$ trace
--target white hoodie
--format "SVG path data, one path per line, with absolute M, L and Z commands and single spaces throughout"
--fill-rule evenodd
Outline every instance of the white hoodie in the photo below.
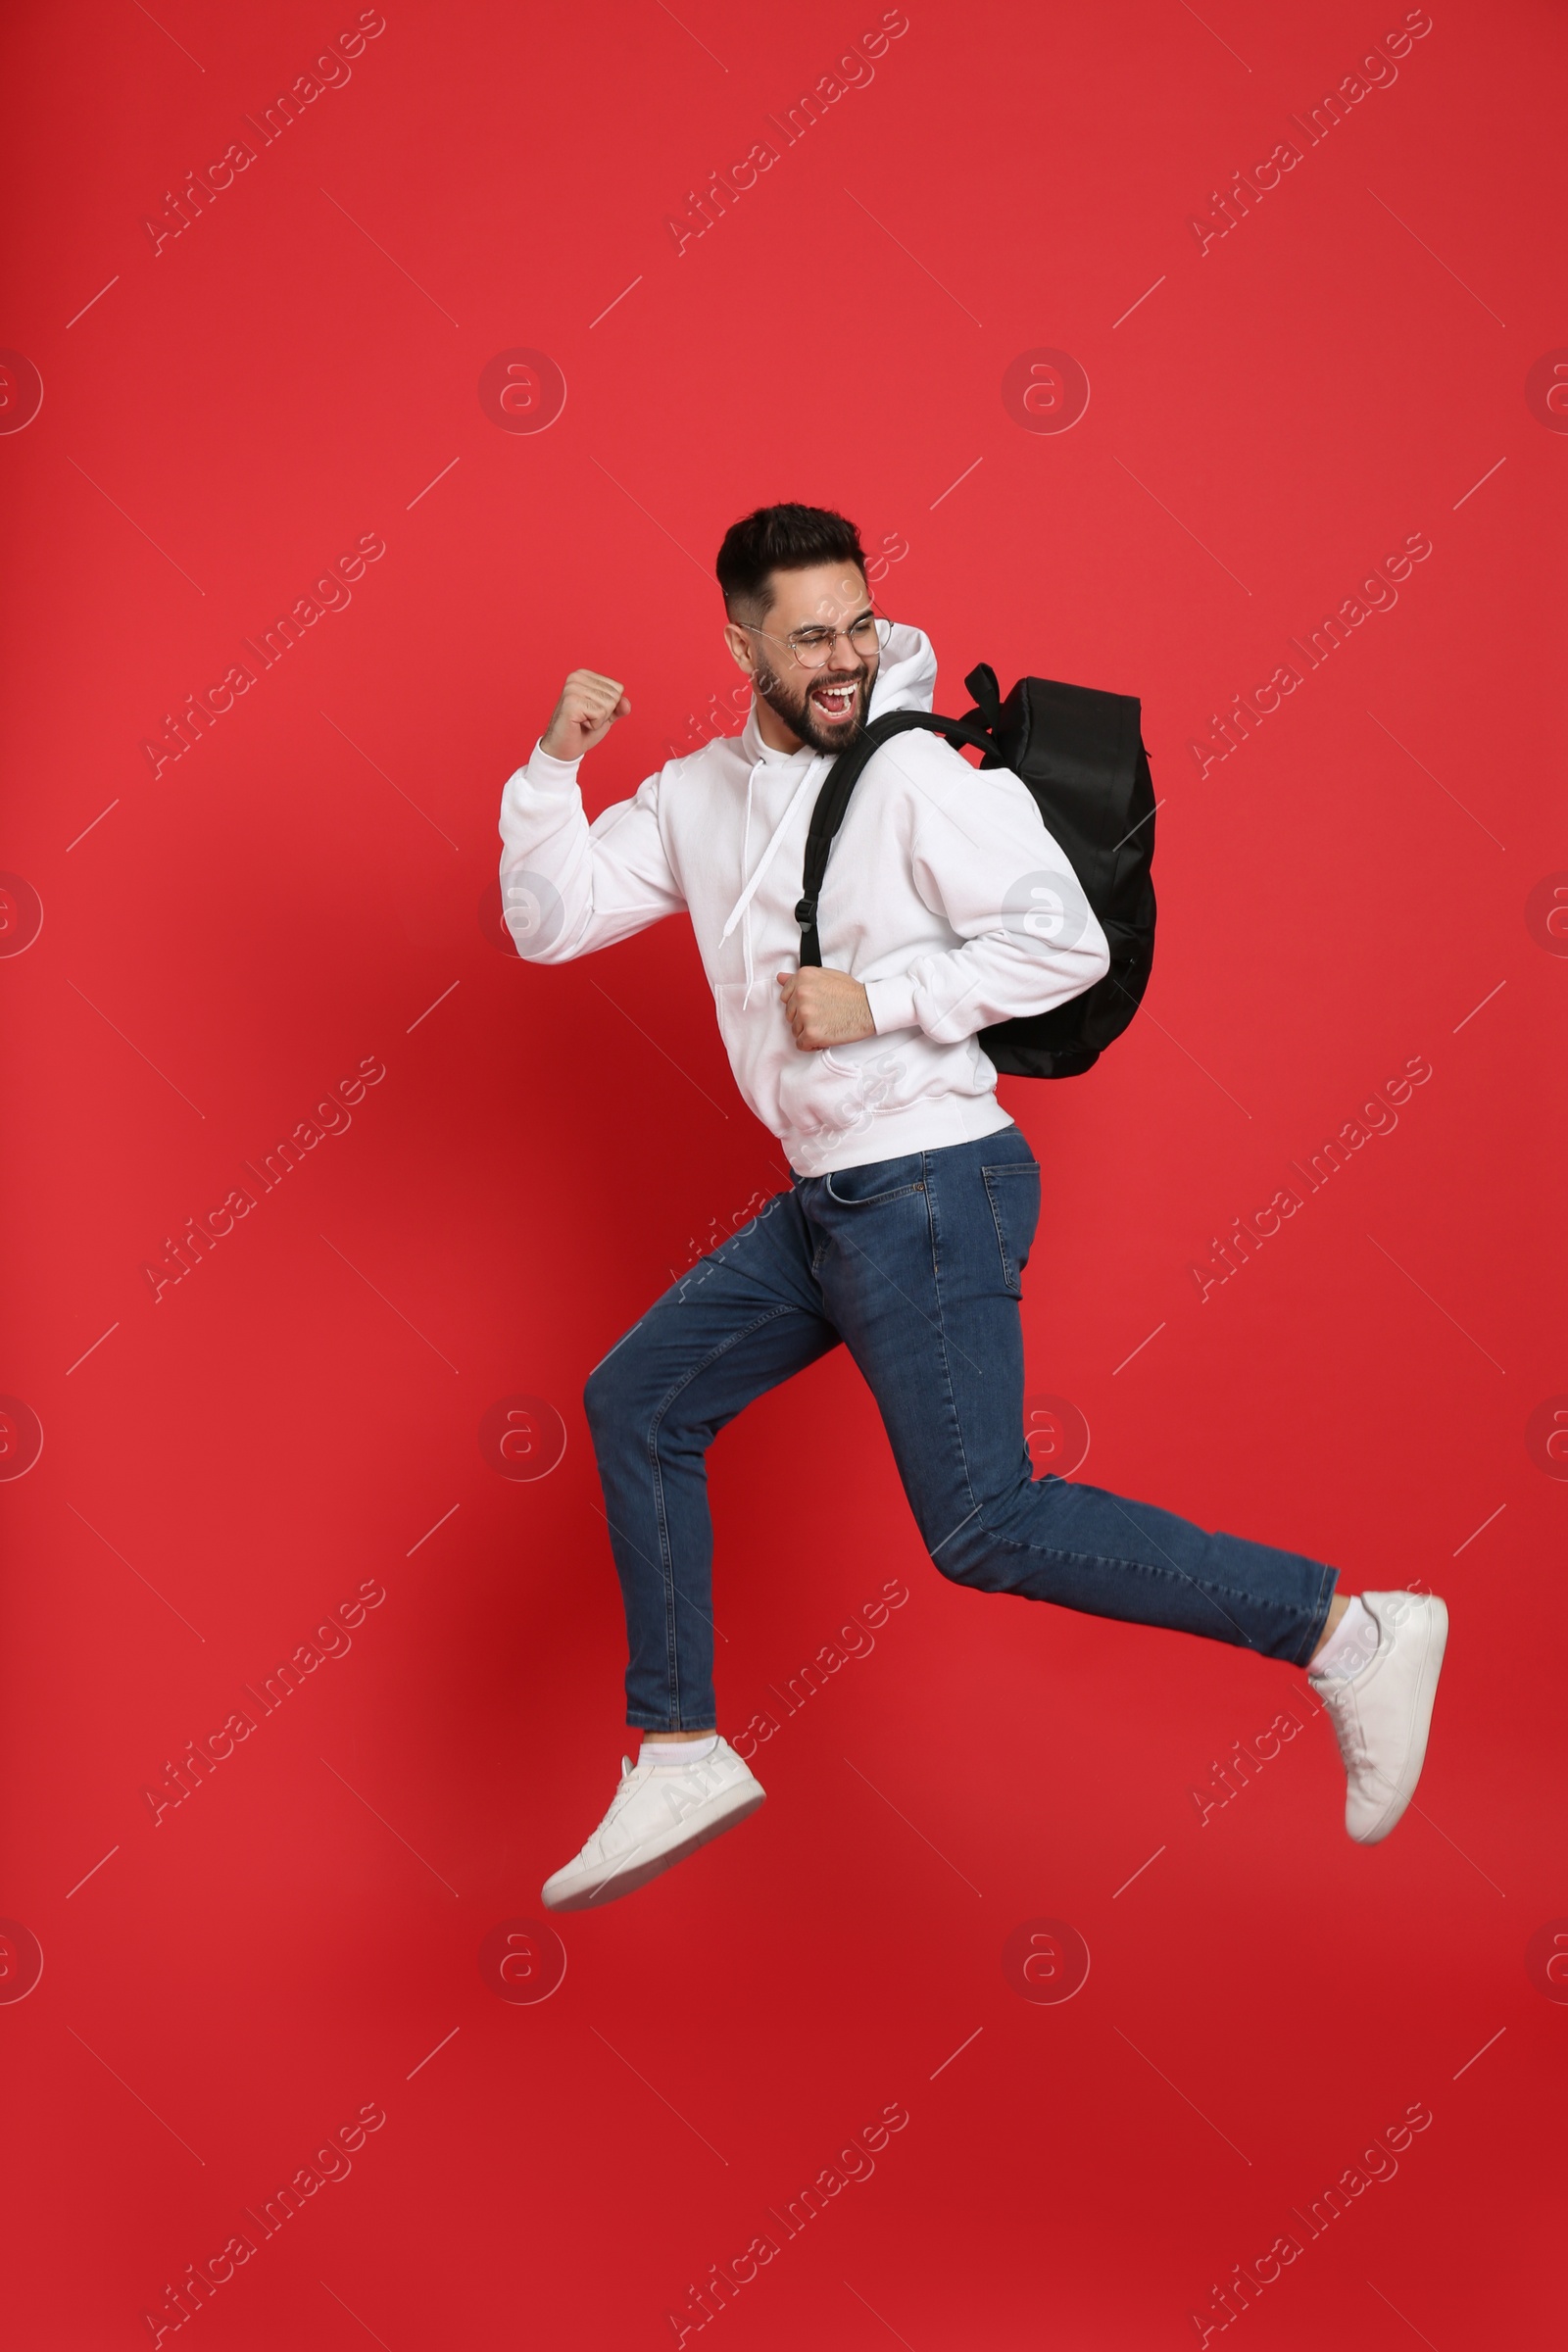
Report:
M 821 1051 L 800 1050 L 787 1021 L 775 975 L 797 968 L 801 934 L 795 916 L 810 811 L 832 760 L 808 748 L 784 755 L 761 741 L 754 706 L 743 730 L 669 763 L 589 825 L 571 762 L 536 750 L 505 785 L 500 815 L 502 906 L 519 956 L 558 963 L 611 945 L 682 908 L 689 911 L 739 1090 L 803 1177 L 976 1139 L 1012 1124 L 996 1100 L 997 1073 L 975 1033 L 992 1023 L 1048 1009 L 1089 989 L 1109 967 L 1105 936 L 1026 787 L 1006 769 L 977 771 L 940 737 L 911 729 L 877 751 L 858 782 L 830 857 L 817 916 L 823 961 L 864 984 L 876 1035 Z M 932 707 L 937 662 L 922 631 L 896 623 L 881 662 L 868 714 Z

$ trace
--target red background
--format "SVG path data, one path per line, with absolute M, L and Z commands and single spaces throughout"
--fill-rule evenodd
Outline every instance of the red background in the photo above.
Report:
M 856 88 L 679 255 L 663 218 L 753 144 L 880 11 L 388 5 L 384 32 L 176 238 L 143 227 L 353 21 L 290 1 L 258 14 L 174 1 L 12 16 L 3 162 L 17 236 L 0 336 L 40 372 L 42 410 L 0 445 L 10 514 L 6 865 L 42 900 L 42 931 L 4 966 L 12 1118 L 6 1390 L 42 1424 L 40 1458 L 7 1486 L 4 1913 L 42 1947 L 42 1980 L 0 2011 L 11 2095 L 7 2340 L 61 2350 L 146 2342 L 165 2294 L 368 2103 L 386 2123 L 186 2324 L 208 2347 L 673 2343 L 667 2318 L 892 2101 L 910 2121 L 711 2324 L 729 2347 L 1127 2348 L 1197 2342 L 1190 2316 L 1413 2102 L 1434 2122 L 1237 2323 L 1251 2348 L 1544 2341 L 1567 2017 L 1525 1948 L 1568 1904 L 1562 1862 L 1560 1467 L 1526 1433 L 1567 1382 L 1553 1261 L 1562 950 L 1530 894 L 1563 866 L 1555 500 L 1568 447 L 1530 368 L 1568 340 L 1551 254 L 1563 24 L 1543 6 L 1442 6 L 1385 85 L 1311 146 L 1291 127 L 1403 17 L 1346 5 L 970 9 L 925 0 Z M 1088 1079 L 1002 1090 L 1044 1163 L 1047 1203 L 1024 1304 L 1032 1386 L 1084 1415 L 1099 1483 L 1336 1562 L 1349 1585 L 1442 1590 L 1454 1629 L 1419 1807 L 1374 1851 L 1344 1838 L 1342 1768 L 1320 1718 L 1204 1825 L 1190 1791 L 1306 1686 L 1236 1650 L 954 1590 L 926 1562 L 854 1368 L 831 1359 L 750 1412 L 714 1449 L 721 1727 L 731 1733 L 893 1577 L 911 1597 L 759 1754 L 762 1814 L 631 1901 L 562 1925 L 566 1978 L 544 2003 L 503 2000 L 477 1958 L 598 1819 L 622 1752 L 620 1615 L 579 1399 L 589 1365 L 780 1165 L 733 1091 L 688 930 L 673 923 L 580 966 L 529 969 L 486 932 L 500 793 L 578 662 L 625 679 L 634 710 L 586 772 L 591 808 L 631 791 L 731 680 L 710 564 L 729 520 L 776 496 L 843 505 L 889 560 L 881 602 L 933 636 L 948 709 L 975 659 L 1140 694 L 1159 793 L 1160 943 L 1146 1012 Z M 1200 1301 L 1188 1266 L 1414 1055 L 1433 1077 L 1239 1276 Z M 1434 552 L 1242 748 L 1201 775 L 1188 744 L 1414 532 Z M 142 1268 L 368 1056 L 386 1069 L 336 1134 L 156 1300 Z M 366 533 L 386 553 L 177 762 L 139 748 Z M 144 1790 L 367 1581 L 386 1592 L 351 1639 L 156 1825 Z M 1041 346 L 1072 354 L 1093 395 L 1071 431 L 1026 431 L 1001 396 L 1009 364 Z M 1042 1916 L 1071 1923 L 1093 1965 L 1068 2004 L 1020 1999 L 1002 1949 Z M 499 1477 L 479 1424 L 518 1393 L 560 1413 L 567 1446 L 547 1478 Z M 545 432 L 501 430 L 480 371 L 521 346 L 564 371 L 566 407 Z M 1188 217 L 1293 135 L 1302 161 L 1204 252 Z M 25 1985 L 27 1940 L 10 1931 L 0 1989 Z

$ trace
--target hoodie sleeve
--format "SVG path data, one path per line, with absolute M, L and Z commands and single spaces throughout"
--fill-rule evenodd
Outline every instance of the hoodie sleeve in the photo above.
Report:
M 905 780 L 899 814 L 912 885 L 928 908 L 957 936 L 952 950 L 915 956 L 905 968 L 863 982 L 877 1033 L 918 1028 L 939 1043 L 955 1043 L 996 1022 L 1046 1011 L 1088 990 L 1110 969 L 1105 936 L 1065 855 L 1044 825 L 1028 788 L 1006 770 L 974 770 L 945 744 L 910 754 L 904 739 L 889 748 Z
M 504 915 L 520 956 L 529 960 L 558 963 L 613 944 L 684 907 L 684 898 L 665 852 L 659 817 L 660 774 L 646 780 L 633 798 L 609 807 L 589 825 L 576 779 L 579 762 L 559 760 L 536 747 L 527 763 L 508 780 L 503 793 L 499 828 L 503 845 L 500 876 Z

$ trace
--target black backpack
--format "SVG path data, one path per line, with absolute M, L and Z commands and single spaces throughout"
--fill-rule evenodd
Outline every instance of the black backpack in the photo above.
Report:
M 1088 991 L 1043 1013 L 1012 1019 L 981 1030 L 978 1041 L 1000 1073 L 1055 1079 L 1083 1073 L 1128 1025 L 1143 997 L 1152 966 L 1156 906 L 1152 877 L 1155 803 L 1137 698 L 1035 677 L 1021 678 L 1004 703 L 992 668 L 981 663 L 963 681 L 976 704 L 960 721 L 919 710 L 896 710 L 870 722 L 854 746 L 837 756 L 817 796 L 809 826 L 797 920 L 802 925 L 801 964 L 821 965 L 816 910 L 832 844 L 859 775 L 879 748 L 902 731 L 924 729 L 982 750 L 982 768 L 1006 765 L 1028 786 L 1049 831 L 1066 856 L 1106 937 L 1111 958 L 1109 971 Z

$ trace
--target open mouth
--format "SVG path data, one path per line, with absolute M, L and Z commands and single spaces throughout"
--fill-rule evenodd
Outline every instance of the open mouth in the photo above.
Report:
M 809 700 L 816 714 L 830 724 L 846 722 L 856 714 L 859 698 L 859 679 L 825 682 L 810 689 Z

